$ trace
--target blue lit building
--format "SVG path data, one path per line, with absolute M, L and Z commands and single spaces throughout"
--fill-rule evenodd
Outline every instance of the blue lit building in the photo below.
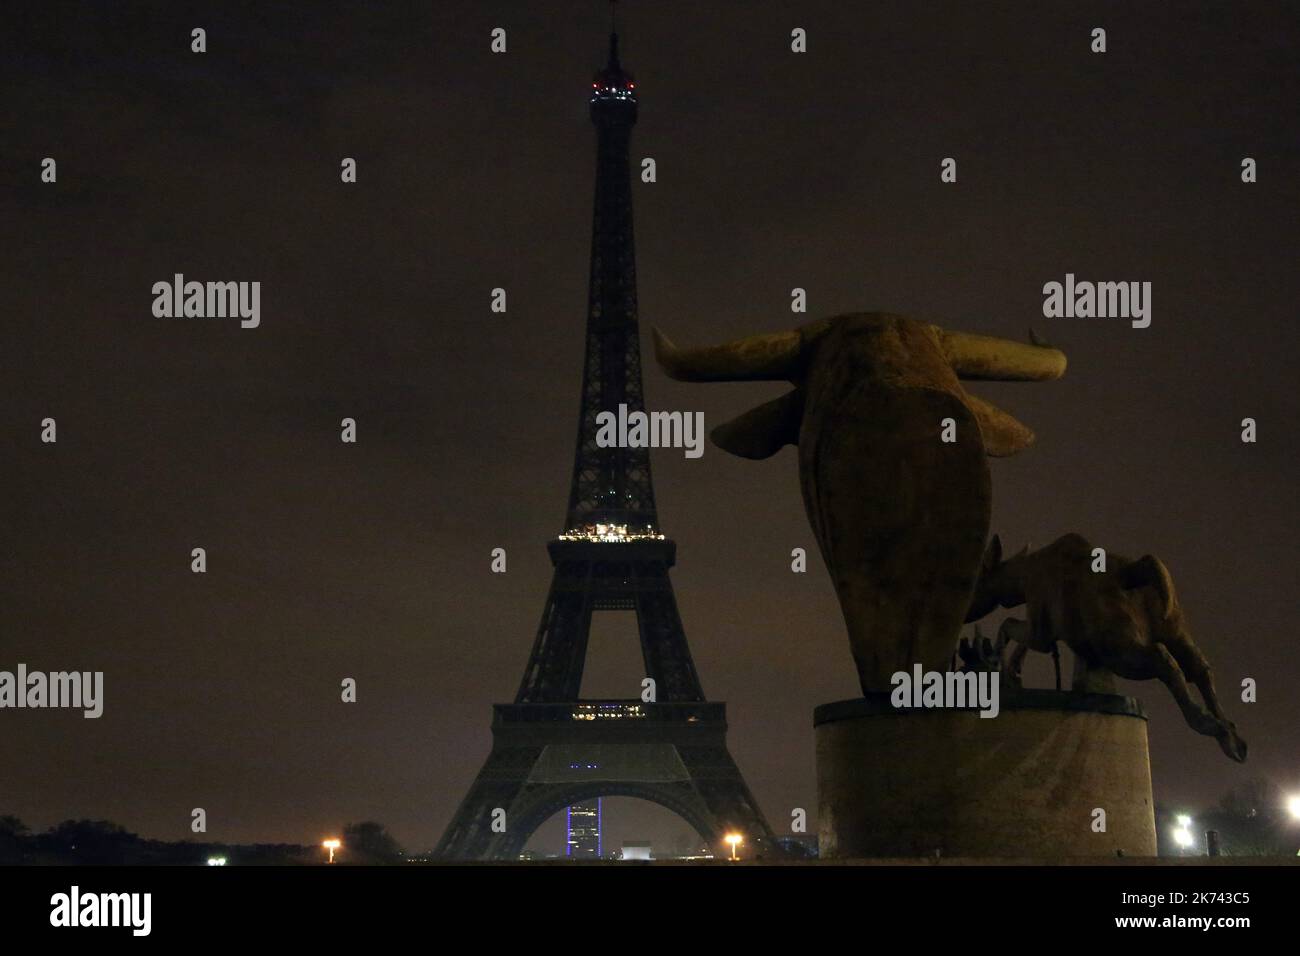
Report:
M 578 803 L 568 807 L 566 814 L 567 839 L 566 846 L 566 857 L 598 859 L 602 857 L 601 822 L 601 798 Z

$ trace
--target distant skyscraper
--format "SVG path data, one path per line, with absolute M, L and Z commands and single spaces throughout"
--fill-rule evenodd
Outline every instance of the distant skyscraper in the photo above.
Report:
M 601 798 L 579 803 L 569 806 L 566 816 L 567 833 L 566 856 L 572 858 L 600 858 L 602 854 L 601 829 Z

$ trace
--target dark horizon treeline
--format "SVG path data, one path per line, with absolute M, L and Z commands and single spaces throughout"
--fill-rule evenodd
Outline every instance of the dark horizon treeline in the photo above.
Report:
M 117 824 L 102 820 L 66 820 L 41 833 L 32 833 L 16 816 L 0 816 L 0 865 L 205 865 L 210 857 L 225 857 L 229 865 L 316 865 L 326 863 L 327 853 L 320 845 L 278 844 L 243 845 L 212 842 L 164 841 L 144 839 Z M 1155 809 L 1158 857 L 1205 855 L 1204 833 L 1208 830 L 1218 831 L 1223 857 L 1294 857 L 1300 847 L 1300 822 L 1290 817 L 1281 788 L 1266 778 L 1257 778 L 1226 793 L 1215 807 L 1192 813 L 1196 847 L 1185 850 L 1176 846 L 1171 836 L 1176 817 L 1186 810 L 1158 804 Z M 368 821 L 341 827 L 342 848 L 335 854 L 338 865 L 379 865 L 401 863 L 409 857 L 381 823 Z
M 0 865 L 92 865 L 167 866 L 206 865 L 209 858 L 224 857 L 229 865 L 314 865 L 327 863 L 328 854 L 322 847 L 293 844 L 234 844 L 210 842 L 148 840 L 109 820 L 66 820 L 41 833 L 34 833 L 16 816 L 0 816 Z M 370 821 L 344 826 L 341 831 L 342 848 L 336 853 L 336 863 L 376 865 L 401 862 L 405 857 L 402 849 L 381 824 Z

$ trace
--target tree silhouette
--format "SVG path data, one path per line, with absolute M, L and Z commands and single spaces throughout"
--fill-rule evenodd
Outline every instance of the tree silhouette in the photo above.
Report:
M 14 865 L 24 862 L 27 856 L 28 828 L 18 817 L 10 815 L 0 815 L 0 865 Z
M 371 821 L 356 823 L 349 823 L 344 827 L 342 840 L 344 853 L 350 861 L 363 863 L 390 863 L 400 861 L 404 855 L 402 848 L 381 823 Z
M 131 858 L 139 853 L 144 841 L 118 824 L 102 820 L 83 820 L 66 820 L 37 837 L 35 842 L 39 851 L 53 856 L 63 862 L 96 865 L 119 865 L 132 862 Z

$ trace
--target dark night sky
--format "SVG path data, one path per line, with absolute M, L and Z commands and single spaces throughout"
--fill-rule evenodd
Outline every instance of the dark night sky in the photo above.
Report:
M 0 668 L 105 670 L 106 712 L 0 711 L 0 808 L 40 828 L 72 815 L 110 818 L 151 837 L 187 838 L 191 807 L 205 807 L 213 840 L 314 840 L 346 820 L 379 819 L 414 850 L 434 844 L 489 748 L 490 703 L 514 697 L 552 573 L 543 543 L 560 530 L 572 466 L 589 254 L 594 135 L 585 110 L 590 75 L 603 61 L 608 19 L 599 2 L 427 4 L 30 4 L 5 15 L 0 287 L 3 472 Z M 1300 788 L 1296 643 L 1297 195 L 1297 9 L 1289 4 L 1115 3 L 654 3 L 626 4 L 620 33 L 642 99 L 632 158 L 655 157 L 659 182 L 634 186 L 642 333 L 655 323 L 686 344 L 791 326 L 790 288 L 807 288 L 812 316 L 876 308 L 928 316 L 951 327 L 1023 339 L 1030 324 L 1071 357 L 1066 379 L 1052 384 L 975 386 L 1038 431 L 1038 446 L 994 465 L 994 527 L 1012 549 L 1075 530 L 1120 553 L 1163 557 L 1252 757 L 1239 767 L 1187 728 L 1161 685 L 1124 685 L 1148 707 L 1156 800 L 1197 807 L 1256 774 Z M 731 748 L 774 827 L 785 829 L 792 806 L 815 810 L 812 708 L 858 692 L 837 602 L 821 564 L 792 575 L 790 548 L 816 548 L 801 508 L 792 450 L 759 464 L 708 450 L 700 460 L 654 453 L 661 525 L 680 547 L 674 585 L 706 694 L 729 704 Z M 198 280 L 261 280 L 263 324 L 153 318 L 151 285 L 178 271 Z M 1154 322 L 1041 318 L 1042 285 L 1069 272 L 1088 279 L 1152 281 Z M 710 427 L 779 392 L 780 385 L 693 386 L 669 381 L 647 361 L 650 407 L 704 411 Z M 640 678 L 630 630 L 603 629 L 586 692 L 635 696 Z M 1259 680 L 1259 703 L 1242 705 L 1235 690 L 1246 675 Z M 1091 27 L 1107 27 L 1110 53 L 1088 53 Z M 341 157 L 359 160 L 359 184 L 339 183 Z M 339 443 L 341 417 L 359 420 L 359 444 Z M 939 183 L 942 157 L 958 158 L 959 184 Z M 489 54 L 489 30 L 508 29 L 509 53 Z M 58 185 L 38 182 L 42 157 L 58 159 Z M 809 30 L 809 54 L 788 52 L 794 26 Z M 342 677 L 359 680 L 358 704 L 339 703 Z M 1258 159 L 1260 182 L 1240 183 L 1241 157 Z M 507 315 L 488 311 L 493 286 L 509 290 Z M 192 27 L 207 28 L 209 53 L 188 52 Z M 58 419 L 58 445 L 38 441 L 43 417 Z M 508 549 L 509 573 L 489 573 L 492 548 Z M 1259 420 L 1259 443 L 1239 441 L 1244 416 Z M 188 570 L 194 546 L 208 549 L 208 574 Z

